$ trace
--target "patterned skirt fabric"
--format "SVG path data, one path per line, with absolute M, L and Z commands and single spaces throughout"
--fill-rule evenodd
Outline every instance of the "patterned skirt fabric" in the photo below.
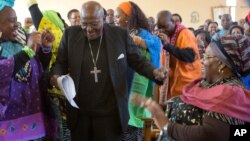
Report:
M 128 126 L 128 127 L 127 131 L 122 134 L 121 141 L 143 141 L 142 130 L 142 128 L 132 127 L 134 126 Z
M 70 131 L 67 127 L 66 117 L 66 113 L 65 109 L 66 105 L 66 100 L 64 96 L 56 94 L 49 94 L 49 97 L 51 102 L 51 106 L 55 117 L 57 122 L 57 140 L 60 141 L 70 141 L 71 139 Z

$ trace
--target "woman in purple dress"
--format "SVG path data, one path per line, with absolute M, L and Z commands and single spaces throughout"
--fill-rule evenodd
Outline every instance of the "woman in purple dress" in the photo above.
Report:
M 46 107 L 44 102 L 46 94 L 42 93 L 41 86 L 43 70 L 48 66 L 51 55 L 51 46 L 54 40 L 54 36 L 49 31 L 45 31 L 41 33 L 32 33 L 28 39 L 26 46 L 18 42 L 19 35 L 17 31 L 18 27 L 17 19 L 15 11 L 11 8 L 14 4 L 14 0 L 3 0 L 0 4 L 0 76 L 0 141 L 15 141 L 34 140 L 45 137 L 47 132 L 53 132 L 46 130 L 51 123 L 45 124 L 50 121 L 47 115 L 44 111 L 49 111 L 44 107 Z

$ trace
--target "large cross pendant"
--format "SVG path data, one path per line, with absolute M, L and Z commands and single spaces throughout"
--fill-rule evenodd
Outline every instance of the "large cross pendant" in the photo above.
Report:
M 94 74 L 95 82 L 96 84 L 98 81 L 98 73 L 101 73 L 101 70 L 98 70 L 97 67 L 93 67 L 95 68 L 91 71 L 89 72 L 92 74 Z

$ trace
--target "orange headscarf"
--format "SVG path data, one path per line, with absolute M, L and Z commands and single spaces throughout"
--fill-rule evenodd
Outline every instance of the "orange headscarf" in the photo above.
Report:
M 119 8 L 127 15 L 130 16 L 132 11 L 132 7 L 130 3 L 131 2 L 125 2 L 121 3 L 118 7 Z

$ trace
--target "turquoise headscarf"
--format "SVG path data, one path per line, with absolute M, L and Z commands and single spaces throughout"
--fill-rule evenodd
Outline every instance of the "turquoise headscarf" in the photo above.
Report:
M 47 10 L 43 12 L 42 12 L 44 17 L 51 21 L 53 23 L 59 28 L 63 31 L 64 29 L 64 24 L 62 20 L 58 15 L 56 11 L 51 10 Z
M 2 11 L 3 10 L 5 6 L 12 7 L 13 7 L 14 3 L 15 0 L 1 0 L 0 3 L 0 11 Z

